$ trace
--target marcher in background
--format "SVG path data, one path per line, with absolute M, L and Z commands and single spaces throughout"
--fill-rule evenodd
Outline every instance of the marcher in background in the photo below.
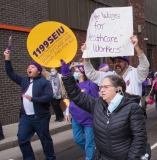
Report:
M 157 72 L 154 73 L 154 78 L 157 78 Z
M 135 50 L 136 50 L 139 61 L 139 64 L 137 68 L 130 66 L 130 61 L 128 56 L 118 57 L 114 57 L 110 59 L 112 60 L 114 67 L 114 71 L 103 72 L 97 71 L 94 69 L 90 62 L 88 58 L 84 59 L 84 62 L 85 72 L 88 78 L 99 86 L 101 86 L 102 81 L 104 78 L 105 77 L 109 75 L 117 75 L 122 76 L 126 84 L 126 92 L 128 92 L 128 93 L 141 96 L 142 90 L 142 83 L 146 78 L 148 74 L 149 68 L 149 63 L 146 56 L 144 54 L 141 50 L 138 45 L 138 41 L 137 37 L 133 35 L 132 37 L 131 35 L 131 41 L 134 46 Z M 81 48 L 81 49 L 83 53 L 86 48 L 86 45 L 84 44 Z
M 155 72 L 154 77 L 153 83 L 150 91 L 149 94 L 152 92 L 153 88 L 157 81 L 157 72 Z
M 93 127 L 96 147 L 95 160 L 106 160 L 110 159 L 115 160 L 140 160 L 141 156 L 145 155 L 145 150 L 147 139 L 145 119 L 142 111 L 139 106 L 140 96 L 131 96 L 132 98 L 125 97 L 122 93 L 125 93 L 126 87 L 125 81 L 120 76 L 114 75 L 109 75 L 105 77 L 100 88 L 100 90 L 102 97 L 98 98 L 95 98 L 90 95 L 83 93 L 80 88 L 76 84 L 73 75 L 70 74 L 68 65 L 62 60 L 62 66 L 61 71 L 63 78 L 63 82 L 69 97 L 77 106 L 92 114 L 93 114 Z
M 149 72 L 148 77 L 154 79 L 154 75 L 155 75 L 152 69 L 150 68 L 149 67 Z
M 56 117 L 55 122 L 62 122 L 64 118 L 64 115 L 60 105 L 61 100 L 67 97 L 66 94 L 66 92 L 61 78 L 61 74 L 59 74 L 57 70 L 55 68 L 51 68 L 53 69 L 50 69 L 50 76 L 49 80 L 52 86 L 53 92 L 53 99 L 51 103 L 55 113 Z
M 95 147 L 94 137 L 93 128 L 93 117 L 91 114 L 84 110 L 78 107 L 74 102 L 70 100 L 70 103 L 69 108 L 66 109 L 66 115 L 65 119 L 68 121 L 70 121 L 70 116 L 68 111 L 70 110 L 70 113 L 72 117 L 72 123 L 73 137 L 76 144 L 84 150 L 86 154 L 86 160 L 93 160 Z M 83 93 L 88 94 L 96 98 L 100 95 L 98 93 L 99 89 L 98 86 L 89 80 L 87 78 L 84 71 L 84 67 L 83 65 L 79 65 L 75 67 L 74 77 L 77 82 L 77 85 Z
M 150 68 L 149 73 L 146 79 L 142 84 L 142 95 L 141 99 L 142 103 L 142 109 L 144 113 L 145 118 L 147 119 L 146 109 L 147 107 L 146 97 L 149 96 L 152 86 L 154 77 L 154 74 Z
M 3 129 L 1 123 L 0 124 L 0 140 L 3 140 L 5 138 L 3 133 Z
M 110 69 L 108 65 L 109 64 L 103 63 L 99 66 L 98 70 L 104 72 L 108 72 Z
M 148 75 L 146 79 L 147 83 L 147 85 L 145 85 L 145 94 L 146 96 L 149 95 L 150 92 L 153 84 L 154 78 L 154 74 L 152 70 L 153 69 L 149 69 L 149 71 Z
M 18 135 L 17 133 L 19 146 L 23 155 L 23 159 L 26 160 L 35 160 L 35 158 L 32 147 L 31 148 L 30 140 L 36 132 L 42 144 L 44 155 L 45 153 L 46 160 L 55 160 L 56 158 L 54 154 L 54 150 L 53 143 L 52 139 L 49 133 L 49 123 L 51 115 L 50 114 L 50 102 L 51 102 L 53 98 L 53 94 L 51 85 L 49 81 L 44 78 L 41 77 L 42 68 L 39 64 L 35 62 L 31 62 L 28 66 L 27 71 L 27 75 L 29 76 L 21 76 L 15 73 L 12 67 L 10 59 L 10 52 L 7 48 L 4 53 L 5 59 L 5 66 L 6 72 L 10 79 L 16 83 L 20 86 L 21 86 L 22 91 L 21 96 L 21 117 L 18 128 Z
M 150 93 L 150 96 L 153 100 L 154 98 L 156 110 L 157 112 L 157 71 L 154 75 L 155 79 L 154 79 Z

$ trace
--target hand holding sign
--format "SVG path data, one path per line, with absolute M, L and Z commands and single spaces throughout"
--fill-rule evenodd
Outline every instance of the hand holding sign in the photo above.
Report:
M 12 31 L 10 31 L 10 33 L 8 45 L 8 50 L 11 51 L 12 47 Z
M 136 49 L 137 45 L 138 47 L 138 40 L 136 35 L 132 35 L 130 38 L 132 43 Z
M 4 54 L 5 60 L 10 60 L 10 50 L 6 49 L 3 54 Z
M 81 47 L 81 51 L 84 52 L 86 49 L 86 43 L 84 43 Z
M 27 39 L 27 48 L 30 55 L 35 61 L 43 66 L 51 68 L 54 67 L 58 67 L 62 66 L 60 60 L 63 59 L 67 63 L 71 61 L 74 57 L 76 53 L 77 49 L 77 43 L 76 38 L 72 31 L 66 26 L 65 25 L 58 22 L 48 21 L 50 22 L 44 22 L 39 24 L 32 29 Z

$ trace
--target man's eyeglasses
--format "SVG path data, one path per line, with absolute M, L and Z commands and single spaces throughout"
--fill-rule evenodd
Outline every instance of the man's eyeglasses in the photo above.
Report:
M 107 89 L 111 87 L 115 87 L 111 85 L 103 85 L 105 86 L 101 86 L 100 85 L 99 90 L 104 89 L 106 90 Z

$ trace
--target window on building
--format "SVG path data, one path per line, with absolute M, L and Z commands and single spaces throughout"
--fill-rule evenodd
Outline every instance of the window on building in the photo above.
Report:
M 104 58 L 91 58 L 90 60 L 94 68 L 94 69 L 98 70 L 99 65 L 103 63 L 104 62 Z

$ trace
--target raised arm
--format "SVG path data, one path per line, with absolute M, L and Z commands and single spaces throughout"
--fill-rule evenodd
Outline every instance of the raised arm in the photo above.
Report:
M 5 60 L 5 69 L 7 74 L 10 79 L 16 83 L 21 86 L 22 78 L 23 77 L 15 73 L 11 64 L 10 57 L 10 50 L 6 49 L 4 52 Z
M 93 82 L 97 84 L 99 86 L 101 86 L 101 83 L 104 77 L 107 76 L 107 73 L 105 72 L 96 71 L 93 67 L 91 63 L 89 58 L 85 58 L 83 59 L 84 65 L 85 73 L 88 79 L 89 79 Z M 83 44 L 81 47 L 82 52 L 84 52 L 86 49 L 86 44 Z
M 133 44 L 136 51 L 137 55 L 139 59 L 139 64 L 137 68 L 137 73 L 139 80 L 144 81 L 146 78 L 149 72 L 149 65 L 150 65 L 147 58 L 141 49 L 139 48 L 138 41 L 137 37 L 133 35 L 132 37 L 131 35 L 131 41 Z
M 91 113 L 91 115 L 94 111 L 95 104 L 96 100 L 95 98 L 89 95 L 82 92 L 81 91 L 79 87 L 78 87 L 74 78 L 70 73 L 69 70 L 69 66 L 63 61 L 62 60 L 62 65 L 61 69 L 62 75 L 63 76 L 62 79 L 67 93 L 69 98 L 79 107 Z
M 100 80 L 100 76 L 101 77 L 105 77 L 105 74 L 104 73 L 106 72 L 101 72 L 100 74 L 100 71 L 96 71 L 93 67 L 90 61 L 86 62 L 84 62 L 84 65 L 85 73 L 88 79 L 89 79 L 93 82 L 97 84 L 99 86 L 102 84 L 98 84 L 100 83 L 98 82 L 103 80 L 103 78 Z M 101 74 L 104 75 L 104 76 L 99 75 Z

